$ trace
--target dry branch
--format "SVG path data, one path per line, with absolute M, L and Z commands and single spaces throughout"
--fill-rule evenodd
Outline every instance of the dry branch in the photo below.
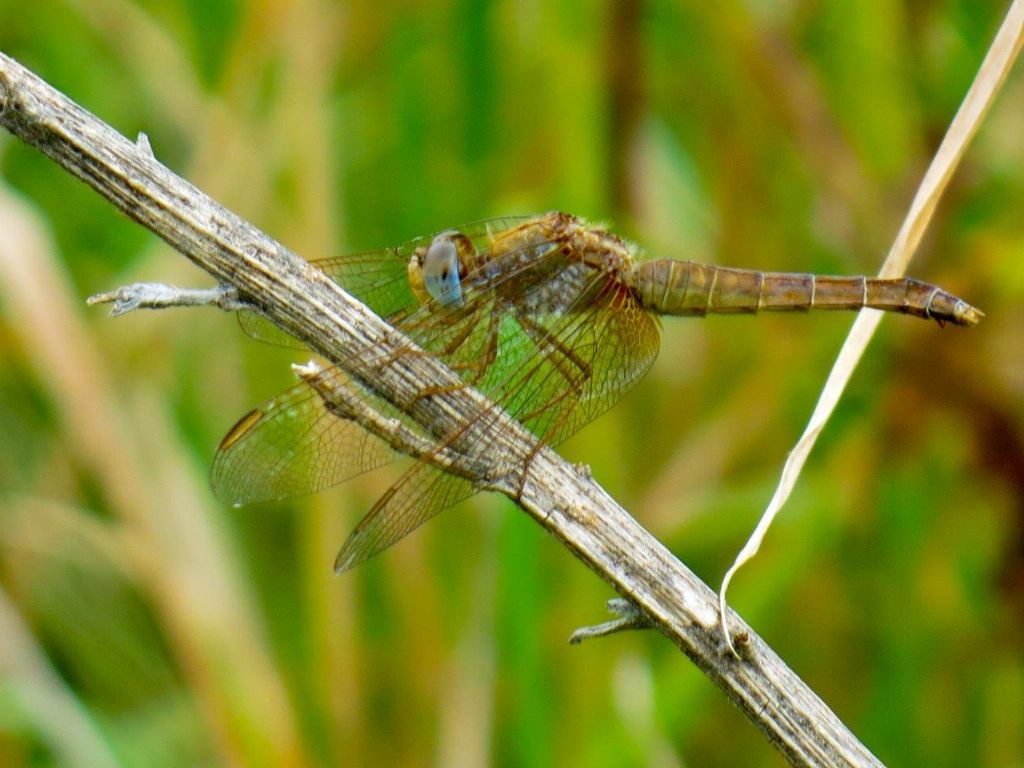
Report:
M 416 403 L 409 412 L 430 434 L 447 435 L 493 406 L 476 391 L 457 387 L 462 381 L 436 359 L 421 355 L 395 354 L 392 364 L 371 370 L 352 365 L 360 349 L 373 348 L 385 356 L 409 345 L 390 326 L 338 287 L 328 277 L 158 163 L 145 145 L 132 143 L 9 58 L 0 53 L 0 120 L 10 131 L 36 147 L 222 282 L 235 287 L 241 299 L 259 305 L 274 322 L 393 403 Z M 570 465 L 549 449 L 541 449 L 531 463 L 517 501 L 534 518 L 629 601 L 706 673 L 794 765 L 832 766 L 880 764 L 827 707 L 737 615 L 728 620 L 742 640 L 742 660 L 723 652 L 715 594 L 609 497 L 589 476 Z M 479 473 L 487 458 L 472 455 L 472 444 L 484 430 L 498 438 L 503 449 L 525 457 L 534 449 L 534 437 L 515 421 L 503 415 L 466 430 L 466 439 L 451 456 L 466 461 L 460 472 Z M 486 485 L 516 497 L 521 479 L 494 477 Z M 416 399 L 425 385 L 445 394 Z

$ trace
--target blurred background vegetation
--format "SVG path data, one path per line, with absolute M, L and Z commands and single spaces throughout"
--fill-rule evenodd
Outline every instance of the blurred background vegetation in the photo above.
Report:
M 203 310 L 139 314 L 115 321 L 83 304 L 87 294 L 143 279 L 207 286 L 207 276 L 29 147 L 0 133 L 0 765 L 149 766 L 520 765 L 781 765 L 781 757 L 691 664 L 656 633 L 622 635 L 572 648 L 564 643 L 574 627 L 603 620 L 608 588 L 506 500 L 481 496 L 447 512 L 382 556 L 339 578 L 330 569 L 337 547 L 396 472 L 387 468 L 311 498 L 234 510 L 213 501 L 207 471 L 219 438 L 243 412 L 291 383 L 291 353 L 249 341 L 229 316 Z M 723 2 L 326 2 L 322 0 L 0 0 L 0 47 L 130 137 L 144 130 L 160 160 L 309 259 L 389 244 L 486 216 L 562 209 L 610 224 L 654 254 L 770 269 L 867 274 L 877 269 L 926 166 L 1005 13 L 1005 0 Z M 1021 765 L 1024 750 L 1024 76 L 1018 65 L 944 200 L 911 273 L 959 293 L 989 314 L 973 331 L 887 317 L 761 556 L 737 577 L 732 603 L 884 761 L 906 766 Z M 562 447 L 709 583 L 715 586 L 769 499 L 786 453 L 801 431 L 852 316 L 796 315 L 665 321 L 662 353 L 652 372 L 621 404 Z

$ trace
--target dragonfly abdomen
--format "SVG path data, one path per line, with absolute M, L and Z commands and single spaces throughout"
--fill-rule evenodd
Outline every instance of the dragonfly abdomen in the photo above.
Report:
M 887 279 L 864 277 L 837 277 L 798 273 L 767 272 L 720 267 L 693 262 L 661 259 L 636 264 L 630 271 L 628 280 L 642 306 L 660 314 L 687 316 L 702 316 L 713 313 L 724 314 L 754 313 L 761 311 L 859 310 L 866 307 L 962 325 L 975 325 L 984 314 L 963 300 L 933 285 L 910 278 Z

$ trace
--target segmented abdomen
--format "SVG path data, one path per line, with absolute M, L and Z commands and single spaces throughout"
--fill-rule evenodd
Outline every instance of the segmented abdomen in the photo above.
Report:
M 984 314 L 963 300 L 933 285 L 910 278 L 887 279 L 864 277 L 836 277 L 797 273 L 766 272 L 720 267 L 693 262 L 659 259 L 634 265 L 626 279 L 643 306 L 657 313 L 684 316 L 701 316 L 711 313 L 755 313 L 759 311 L 858 310 L 866 307 L 963 325 L 975 325 Z

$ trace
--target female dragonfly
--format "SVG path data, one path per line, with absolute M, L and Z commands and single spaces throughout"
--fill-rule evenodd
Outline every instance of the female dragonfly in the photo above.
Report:
M 553 212 L 533 217 L 495 219 L 419 239 L 398 247 L 315 262 L 329 276 L 404 333 L 415 345 L 439 358 L 547 444 L 567 438 L 622 397 L 647 371 L 659 350 L 659 315 L 695 316 L 766 311 L 855 310 L 867 307 L 966 326 L 978 323 L 984 313 L 938 287 L 909 278 L 834 277 L 725 268 L 686 261 L 638 259 L 638 249 L 611 233 L 566 213 Z M 402 412 L 332 366 L 316 375 L 320 385 L 301 382 L 247 414 L 225 436 L 215 456 L 212 477 L 217 496 L 236 505 L 316 491 L 394 459 L 394 449 L 330 405 L 324 387 L 366 400 L 373 409 L 401 419 Z M 437 513 L 479 489 L 471 480 L 446 473 L 422 460 L 409 469 L 370 510 L 345 544 L 336 561 L 336 570 L 346 570 L 389 546 Z M 251 336 L 281 342 L 283 334 L 254 312 L 242 313 L 243 326 Z

